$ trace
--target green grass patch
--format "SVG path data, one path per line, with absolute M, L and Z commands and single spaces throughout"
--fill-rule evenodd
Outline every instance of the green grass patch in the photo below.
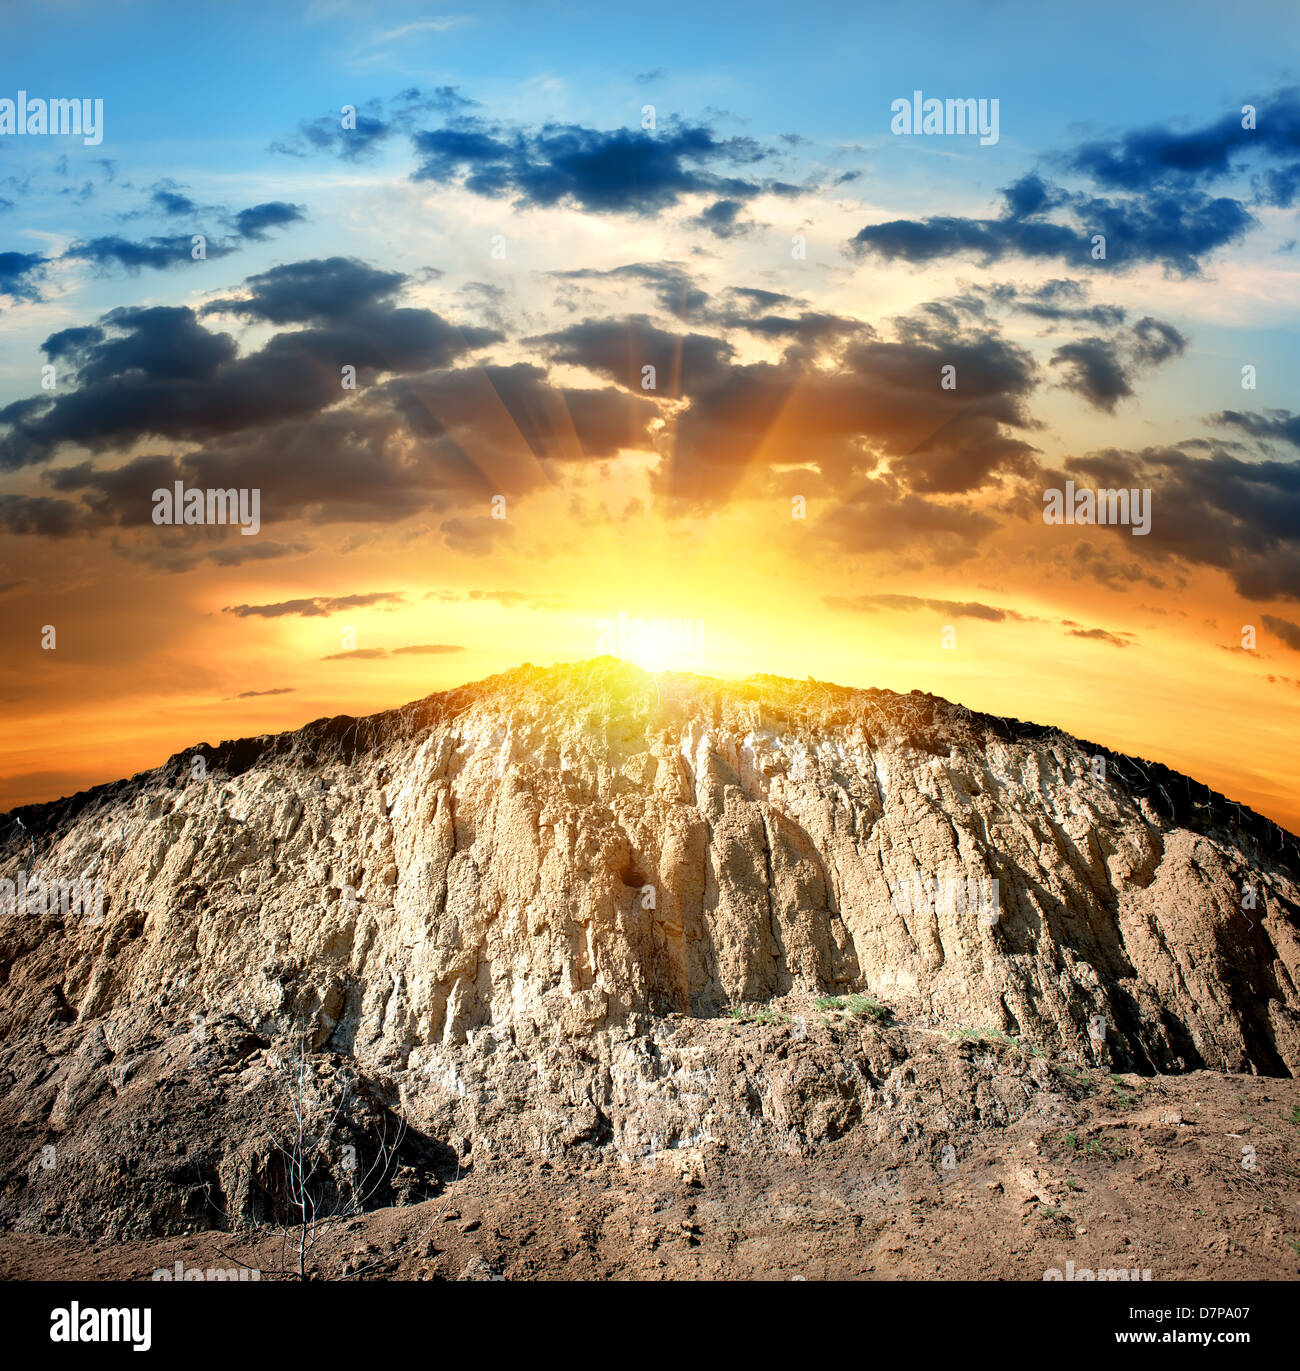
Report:
M 843 1006 L 847 1012 L 857 1018 L 869 1018 L 883 1025 L 889 1024 L 892 1019 L 892 1012 L 873 998 L 859 994 L 847 996 Z
M 757 1007 L 737 1007 L 729 1010 L 729 1017 L 736 1022 L 741 1023 L 762 1025 L 785 1024 L 792 1022 L 789 1016 L 777 1010 Z

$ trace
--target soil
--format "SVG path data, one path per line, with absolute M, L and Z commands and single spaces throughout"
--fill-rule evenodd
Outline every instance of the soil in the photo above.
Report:
M 477 1156 L 435 1199 L 374 1211 L 341 1224 L 320 1238 L 309 1273 L 319 1279 L 684 1280 L 1042 1280 L 1052 1268 L 1150 1270 L 1150 1281 L 1192 1280 L 1287 1281 L 1300 1274 L 1300 1081 L 1199 1072 L 1176 1077 L 1117 1076 L 1054 1064 L 1071 1082 L 1068 1125 L 1046 1127 L 1040 1111 L 1009 1126 L 967 1130 L 961 1155 L 919 1161 L 905 1139 L 873 1139 L 863 1127 L 798 1154 L 707 1145 L 638 1162 Z M 110 1243 L 23 1232 L 0 1234 L 0 1278 L 8 1280 L 147 1280 L 157 1268 L 257 1268 L 270 1280 L 286 1265 L 283 1236 L 264 1229 L 235 1233 L 211 1231 Z

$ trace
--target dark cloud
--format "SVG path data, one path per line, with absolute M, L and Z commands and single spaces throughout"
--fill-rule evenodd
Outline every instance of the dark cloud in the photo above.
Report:
M 18 300 L 35 301 L 40 299 L 39 283 L 44 276 L 49 259 L 39 255 L 14 252 L 1 252 L 0 257 L 0 293 Z
M 201 309 L 201 314 L 227 313 L 278 325 L 337 323 L 363 317 L 377 309 L 388 308 L 409 279 L 403 273 L 376 269 L 354 258 L 334 257 L 283 264 L 248 278 L 243 284 L 248 293 L 245 297 L 224 297 L 210 302 Z
M 385 374 L 408 374 L 443 367 L 499 335 L 490 330 L 456 327 L 429 310 L 397 307 L 382 301 L 353 310 L 345 320 L 324 319 L 316 326 L 273 335 L 260 350 L 239 357 L 229 336 L 206 331 L 188 307 L 114 310 L 101 318 L 94 331 L 60 332 L 51 344 L 75 370 L 79 387 L 72 393 L 18 400 L 0 411 L 0 469 L 47 461 L 63 443 L 76 443 L 96 452 L 149 436 L 198 442 L 319 412 L 360 393 L 342 390 L 343 366 L 354 366 L 359 389 Z M 313 267 L 327 280 L 338 279 L 329 262 L 298 264 L 297 296 L 276 277 L 277 308 L 289 313 L 288 300 L 297 298 L 299 313 L 319 306 L 320 292 L 313 294 Z M 241 306 L 247 314 L 266 307 L 254 277 L 252 301 Z
M 1057 207 L 1065 201 L 1064 193 L 1045 182 L 1035 173 L 1029 173 L 1001 191 L 1006 208 L 1007 217 L 1017 220 L 1023 220 Z
M 1076 229 L 1051 223 L 1026 223 L 1010 219 L 985 220 L 948 216 L 934 216 L 921 220 L 893 220 L 863 228 L 851 241 L 852 248 L 860 255 L 869 251 L 889 262 L 899 260 L 918 265 L 958 255 L 975 254 L 986 265 L 1016 255 L 1032 258 L 1061 258 L 1082 263 L 1088 261 L 1089 239 Z
M 1251 599 L 1300 599 L 1300 463 L 1269 460 L 1247 461 L 1212 444 L 1190 443 L 1175 447 L 1125 451 L 1107 450 L 1065 462 L 1066 473 L 1044 473 L 1046 480 L 1059 484 L 1067 473 L 1080 483 L 1151 490 L 1151 525 L 1148 535 L 1130 538 L 1127 528 L 1120 527 L 1127 553 L 1159 561 L 1172 559 L 1225 571 L 1240 594 Z
M 1153 368 L 1185 351 L 1187 340 L 1172 325 L 1148 316 L 1129 329 L 1113 334 L 1110 338 L 1088 337 L 1057 346 L 1049 363 L 1062 369 L 1064 387 L 1079 394 L 1097 409 L 1113 414 L 1118 402 L 1135 394 L 1132 383 L 1135 373 Z
M 497 489 L 517 489 L 506 472 L 525 453 L 538 460 L 570 460 L 614 457 L 621 449 L 648 446 L 650 423 L 658 417 L 658 409 L 642 395 L 628 396 L 610 388 L 597 389 L 555 386 L 542 368 L 525 362 L 509 366 L 486 365 L 471 371 L 446 372 L 389 383 L 382 393 L 413 432 L 480 454 L 476 468 L 501 472 L 507 483 Z
M 1201 259 L 1226 245 L 1240 240 L 1256 221 L 1240 201 L 1226 197 L 1211 198 L 1196 190 L 1179 193 L 1152 193 L 1119 201 L 1073 195 L 1063 200 L 1075 225 L 1006 216 L 990 220 L 938 215 L 921 220 L 895 220 L 863 228 L 849 243 L 856 254 L 873 253 L 886 260 L 921 264 L 957 256 L 974 255 L 986 266 L 1010 257 L 1067 261 L 1090 267 L 1093 235 L 1106 237 L 1106 267 L 1119 270 L 1145 262 L 1159 262 L 1171 273 L 1187 276 L 1199 273 Z
M 409 654 L 428 655 L 441 655 L 457 653 L 466 650 L 462 645 L 442 644 L 417 644 L 400 647 L 393 650 L 393 655 L 405 655 Z
M 1172 274 L 1190 277 L 1199 273 L 1201 260 L 1224 246 L 1240 241 L 1257 222 L 1240 201 L 1229 197 L 1212 198 L 1199 192 L 1189 191 L 1179 193 L 1151 194 L 1122 201 L 1078 198 L 1073 202 L 1073 211 L 1089 234 L 1100 233 L 1107 238 L 1107 262 L 1116 269 L 1147 261 L 1160 263 Z
M 182 216 L 193 216 L 199 212 L 199 208 L 195 201 L 172 188 L 162 187 L 154 190 L 150 200 L 166 215 L 175 217 Z
M 371 156 L 389 137 L 414 130 L 416 121 L 433 114 L 455 119 L 464 117 L 478 103 L 461 95 L 457 86 L 439 86 L 428 93 L 413 87 L 388 100 L 373 99 L 356 108 L 354 128 L 344 129 L 342 111 L 302 123 L 294 136 L 271 143 L 270 151 L 303 158 L 314 152 L 332 153 L 352 162 Z
M 125 560 L 157 572 L 172 575 L 187 573 L 206 563 L 223 568 L 305 555 L 313 549 L 304 543 L 284 543 L 263 537 L 245 538 L 229 528 L 182 527 L 163 530 L 151 528 L 147 537 L 128 541 L 115 535 L 110 540 L 111 550 Z M 87 532 L 94 526 L 88 519 Z
M 698 333 L 679 335 L 660 328 L 643 315 L 634 315 L 621 319 L 589 319 L 535 340 L 557 361 L 579 365 L 634 392 L 673 398 L 722 383 L 735 350 L 725 340 Z M 644 390 L 645 367 L 654 367 L 654 391 Z
M 259 605 L 245 604 L 224 607 L 222 612 L 243 618 L 250 617 L 272 618 L 289 616 L 320 617 L 339 613 L 349 609 L 367 607 L 378 604 L 400 604 L 405 602 L 405 595 L 400 592 L 372 592 L 342 596 L 313 597 Z
M 1282 168 L 1270 168 L 1265 171 L 1256 193 L 1261 203 L 1278 208 L 1289 209 L 1295 205 L 1300 194 L 1300 161 Z
M 1262 620 L 1266 627 L 1290 649 L 1296 651 L 1300 651 L 1300 626 L 1286 619 L 1269 614 L 1263 614 Z
M 1244 128 L 1240 107 L 1209 124 L 1188 132 L 1177 132 L 1161 126 L 1131 132 L 1117 139 L 1091 141 L 1074 150 L 1066 160 L 1070 169 L 1088 176 L 1098 185 L 1119 190 L 1140 191 L 1157 184 L 1178 187 L 1212 182 L 1230 175 L 1237 166 L 1235 159 L 1250 157 L 1295 157 L 1300 151 L 1300 88 L 1291 87 L 1276 92 L 1258 105 L 1255 129 Z
M 733 310 L 738 313 L 752 315 L 768 312 L 785 306 L 799 303 L 795 298 L 787 294 L 754 287 L 730 287 L 725 293 L 726 298 Z
M 1209 422 L 1226 427 L 1235 427 L 1257 439 L 1280 441 L 1300 449 L 1300 414 L 1280 409 L 1271 409 L 1261 412 L 1223 411 L 1211 416 Z
M 236 234 L 242 239 L 253 241 L 265 241 L 268 235 L 267 230 L 306 220 L 302 208 L 286 202 L 275 201 L 263 203 L 242 210 L 235 216 L 234 225 Z
M 281 695 L 289 693 L 295 693 L 295 688 L 282 687 L 262 690 L 253 690 L 242 692 L 231 698 L 238 700 Z
M 1120 199 L 1057 188 L 1031 172 L 1002 191 L 1002 210 L 994 219 L 938 215 L 919 220 L 901 219 L 864 227 L 849 244 L 854 251 L 917 264 L 971 254 L 987 265 L 1012 257 L 1066 260 L 1090 267 L 1093 234 L 1106 237 L 1106 267 L 1119 270 L 1143 262 L 1158 262 L 1174 275 L 1197 275 L 1203 258 L 1240 239 L 1256 222 L 1240 198 L 1208 195 L 1203 187 L 1237 170 L 1235 154 L 1290 158 L 1286 166 L 1266 169 L 1256 199 L 1284 207 L 1294 202 L 1300 179 L 1300 90 L 1278 92 L 1260 108 L 1257 130 L 1243 130 L 1239 111 L 1188 134 L 1157 128 L 1131 133 L 1118 140 L 1088 142 L 1063 158 L 1069 170 L 1087 176 L 1098 189 L 1124 193 Z
M 1106 340 L 1093 337 L 1061 345 L 1053 353 L 1050 365 L 1061 367 L 1064 375 L 1063 387 L 1081 395 L 1096 408 L 1113 413 L 1118 400 L 1130 397 L 1133 393 L 1124 367 L 1114 349 Z
M 964 415 L 949 420 L 909 452 L 891 463 L 892 474 L 903 477 L 914 492 L 956 494 L 975 490 L 1010 475 L 1029 477 L 1036 469 L 1034 454 L 1039 450 L 1028 443 L 1004 434 L 998 420 L 988 416 Z
M 263 524 L 302 518 L 316 524 L 359 521 L 390 522 L 428 511 L 444 514 L 447 540 L 461 551 L 481 550 L 502 528 L 502 521 L 455 520 L 453 510 L 486 511 L 497 494 L 516 499 L 551 481 L 546 463 L 610 458 L 625 448 L 648 448 L 657 408 L 648 400 L 619 390 L 554 386 L 540 367 L 519 362 L 511 367 L 490 366 L 421 372 L 358 392 L 351 402 L 315 413 L 259 423 L 219 436 L 185 455 L 144 455 L 105 469 L 85 461 L 50 469 L 43 479 L 58 495 L 78 494 L 81 503 L 16 507 L 10 517 L 26 531 L 52 533 L 117 526 L 158 531 L 152 527 L 152 492 L 181 480 L 188 488 L 259 489 Z M 224 551 L 192 547 L 196 530 L 185 529 L 187 553 L 171 545 L 157 555 L 178 570 L 183 560 L 250 558 L 249 539 L 236 537 Z M 178 347 L 170 364 L 175 370 L 196 356 L 193 348 Z M 185 327 L 197 327 L 184 309 L 177 312 Z
M 765 444 L 770 463 L 788 462 L 794 454 L 836 489 L 843 489 L 875 468 L 883 456 L 897 457 L 896 474 L 925 492 L 973 488 L 1023 467 L 1029 448 L 1019 441 L 1006 441 L 997 426 L 1024 428 L 1032 424 L 1024 402 L 1037 379 L 1030 355 L 986 329 L 948 333 L 923 317 L 896 320 L 894 341 L 867 334 L 852 337 L 830 354 L 792 347 L 778 363 L 727 364 L 730 355 L 698 338 L 681 348 L 680 390 L 691 402 L 676 419 L 672 450 L 655 478 L 658 493 L 705 504 L 725 498 Z M 942 368 L 956 367 L 956 390 L 941 387 Z M 783 441 L 772 441 L 778 427 Z
M 4 532 L 16 534 L 34 534 L 49 537 L 66 537 L 82 531 L 85 526 L 84 512 L 72 501 L 48 497 L 17 494 L 0 494 L 0 527 Z
M 1013 286 L 995 287 L 990 295 L 1007 303 L 1017 311 L 1050 322 L 1078 322 L 1108 328 L 1122 326 L 1127 312 L 1121 307 L 1108 304 L 1087 304 L 1088 288 L 1082 283 L 1072 279 L 1055 278 L 1029 290 L 1019 290 Z
M 685 195 L 702 193 L 737 202 L 753 197 L 765 189 L 788 193 L 790 187 L 719 174 L 710 167 L 745 167 L 762 159 L 767 153 L 749 137 L 716 138 L 708 127 L 671 123 L 654 131 L 619 129 L 604 131 L 573 125 L 547 125 L 534 132 L 490 125 L 476 120 L 462 120 L 453 126 L 416 133 L 412 139 L 420 163 L 413 178 L 445 184 L 458 180 L 471 192 L 490 198 L 513 197 L 515 204 L 541 207 L 570 204 L 595 213 L 618 212 L 648 214 L 676 205 Z
M 108 235 L 74 243 L 64 252 L 63 257 L 88 261 L 102 271 L 117 265 L 134 274 L 145 268 L 160 270 L 175 268 L 192 262 L 192 234 L 181 234 L 172 236 L 157 236 L 139 241 L 129 240 L 117 235 Z M 207 259 L 218 259 L 234 253 L 237 245 L 210 239 L 205 248 Z
M 130 240 L 117 235 L 105 235 L 74 243 L 63 253 L 64 258 L 89 261 L 102 273 L 117 265 L 134 275 L 143 269 L 164 270 L 178 267 L 193 261 L 193 232 L 168 236 L 155 236 L 141 240 Z M 206 259 L 218 259 L 234 254 L 244 242 L 266 240 L 269 229 L 285 227 L 305 219 L 301 207 L 276 201 L 254 205 L 226 218 L 235 236 L 224 241 L 211 234 L 203 234 Z M 193 202 L 168 190 L 159 190 L 151 198 L 170 216 L 188 213 L 197 208 Z
M 717 200 L 689 222 L 693 225 L 706 230 L 722 240 L 743 236 L 753 231 L 757 226 L 753 220 L 747 220 L 742 217 L 744 206 L 742 201 L 734 199 Z

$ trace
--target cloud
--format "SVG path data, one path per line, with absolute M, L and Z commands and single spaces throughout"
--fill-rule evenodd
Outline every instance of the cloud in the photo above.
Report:
M 823 597 L 830 607 L 871 613 L 881 610 L 927 611 L 953 618 L 963 617 L 995 622 L 1038 622 L 1034 618 L 1013 610 L 992 606 L 978 602 L 961 602 L 896 594 L 866 594 L 853 597 Z
M 1110 328 L 1123 324 L 1127 313 L 1122 307 L 1109 304 L 1087 304 L 1088 287 L 1079 281 L 1066 278 L 1055 278 L 1027 290 L 1010 285 L 1000 285 L 992 288 L 987 294 L 998 302 L 1007 304 L 1016 311 L 1050 322 L 1075 322 Z
M 14 252 L 1 252 L 0 257 L 0 293 L 18 300 L 35 301 L 40 300 L 39 283 L 44 276 L 49 259 L 39 255 Z
M 321 659 L 327 661 L 346 660 L 350 659 L 375 660 L 402 655 L 445 655 L 465 651 L 463 645 L 439 644 L 423 644 L 400 647 L 394 649 L 378 648 L 355 649 L 327 655 Z
M 644 368 L 654 367 L 654 395 L 675 399 L 722 382 L 735 351 L 727 341 L 699 333 L 680 335 L 661 328 L 644 315 L 634 315 L 619 319 L 590 319 L 535 339 L 554 360 L 581 366 L 639 394 L 646 394 L 642 382 L 649 379 Z
M 929 564 L 938 567 L 952 567 L 976 554 L 980 545 L 998 526 L 989 515 L 899 491 L 896 485 L 882 481 L 870 481 L 826 516 L 822 526 L 829 541 L 849 554 L 869 552 L 895 555 L 907 551 L 922 555 Z
M 1157 561 L 1177 560 L 1226 572 L 1239 593 L 1250 599 L 1300 599 L 1300 463 L 1245 459 L 1202 440 L 1165 448 L 1146 448 L 1139 451 L 1107 449 L 1065 462 L 1067 474 L 1103 485 L 1151 489 L 1151 527 L 1146 537 L 1129 538 L 1127 528 L 1116 526 L 1129 553 Z M 1064 474 L 1044 472 L 1045 479 L 1059 486 Z
M 62 445 L 76 443 L 96 452 L 147 437 L 198 442 L 327 410 L 354 394 L 342 389 L 343 366 L 353 366 L 361 389 L 387 374 L 415 373 L 445 366 L 498 335 L 490 330 L 457 327 L 428 310 L 393 306 L 383 299 L 353 310 L 345 320 L 322 319 L 312 327 L 274 334 L 259 350 L 240 357 L 230 336 L 205 330 L 188 306 L 113 310 L 91 329 L 65 330 L 47 340 L 74 369 L 78 386 L 73 392 L 30 397 L 0 409 L 0 470 L 48 461 Z M 327 281 L 335 277 L 328 263 L 298 263 L 299 309 L 320 308 L 320 293 L 312 294 L 313 269 Z M 262 278 L 251 278 L 249 299 L 234 307 L 249 315 L 269 308 L 258 287 Z M 294 296 L 286 289 L 275 297 L 283 303 Z
M 1076 224 L 1020 219 L 1008 214 L 994 220 L 935 215 L 921 220 L 894 220 L 862 228 L 850 241 L 850 249 L 859 256 L 869 252 L 883 259 L 920 265 L 957 256 L 975 256 L 987 267 L 1012 256 L 1036 260 L 1062 260 L 1083 266 L 1090 263 L 1094 234 L 1106 239 L 1106 264 L 1115 271 L 1146 262 L 1160 262 L 1171 275 L 1198 275 L 1202 258 L 1229 244 L 1239 241 L 1256 221 L 1240 201 L 1226 197 L 1211 198 L 1196 190 L 1179 193 L 1152 193 L 1120 201 L 1076 195 L 1064 202 Z
M 242 239 L 253 241 L 266 241 L 269 228 L 283 227 L 306 220 L 302 208 L 286 202 L 276 201 L 259 204 L 240 211 L 235 217 L 234 225 L 236 234 Z
M 84 513 L 74 502 L 48 497 L 11 493 L 0 495 L 0 527 L 4 532 L 16 534 L 34 534 L 49 537 L 68 537 L 85 529 Z
M 1080 395 L 1095 408 L 1113 414 L 1118 402 L 1134 395 L 1132 380 L 1136 372 L 1153 368 L 1185 351 L 1187 340 L 1172 325 L 1148 316 L 1129 329 L 1105 339 L 1094 336 L 1070 342 L 1056 347 L 1049 365 L 1062 367 L 1064 388 Z
M 794 187 L 719 174 L 710 167 L 747 167 L 767 155 L 752 138 L 717 138 L 708 127 L 674 122 L 653 131 L 620 129 L 602 131 L 577 125 L 546 125 L 536 131 L 492 125 L 479 120 L 463 119 L 448 127 L 417 132 L 412 139 L 419 162 L 413 179 L 444 184 L 457 182 L 473 193 L 490 198 L 513 197 L 516 207 L 549 207 L 567 204 L 595 213 L 651 214 L 677 204 L 686 196 L 699 193 L 737 201 L 753 198 L 765 189 L 790 194 Z
M 259 605 L 243 604 L 224 607 L 222 612 L 244 618 L 252 617 L 273 618 L 289 616 L 324 617 L 355 608 L 404 603 L 406 598 L 402 592 L 372 592 L 340 596 L 311 597 Z
M 175 217 L 196 215 L 199 211 L 197 203 L 169 186 L 162 186 L 152 192 L 151 201 L 166 215 Z
M 1300 449 L 1300 414 L 1281 409 L 1271 409 L 1260 412 L 1223 411 L 1211 416 L 1207 422 L 1221 426 L 1237 428 L 1257 439 L 1280 441 Z
M 617 283 L 628 281 L 642 283 L 648 286 L 664 311 L 680 319 L 703 311 L 709 299 L 708 293 L 698 286 L 680 264 L 672 262 L 656 263 L 633 263 L 607 270 L 584 268 L 549 273 L 553 279 L 564 281 L 611 281 Z
M 1296 651 L 1300 651 L 1300 626 L 1286 619 L 1269 614 L 1263 614 L 1262 620 L 1266 627 L 1290 649 Z
M 741 218 L 744 207 L 743 201 L 736 199 L 721 199 L 714 202 L 689 222 L 693 225 L 705 229 L 720 239 L 730 239 L 751 233 L 757 226 L 756 222 Z
M 1258 106 L 1254 129 L 1244 128 L 1241 109 L 1232 110 L 1206 126 L 1180 133 L 1159 125 L 1130 132 L 1116 139 L 1089 141 L 1076 149 L 1065 159 L 1068 167 L 1091 178 L 1097 185 L 1138 192 L 1156 184 L 1177 187 L 1213 182 L 1234 172 L 1237 157 L 1295 157 L 1300 149 L 1300 88 L 1292 87 L 1278 90 Z
M 894 483 L 931 493 L 974 489 L 1025 468 L 1029 445 L 1001 433 L 1000 426 L 1027 428 L 1032 422 L 1024 402 L 1038 375 L 1030 354 L 987 329 L 949 332 L 923 316 L 895 320 L 893 340 L 818 319 L 804 338 L 821 336 L 826 347 L 792 347 L 778 363 L 729 364 L 731 345 L 694 335 L 667 349 L 663 339 L 641 329 L 631 340 L 613 324 L 588 329 L 589 338 L 605 337 L 610 375 L 645 360 L 669 358 L 667 394 L 687 396 L 691 403 L 676 419 L 673 444 L 654 481 L 659 494 L 704 503 L 725 499 L 762 450 L 768 463 L 788 463 L 793 453 L 837 492 L 862 479 L 888 456 Z M 956 367 L 957 390 L 941 388 L 942 368 Z
M 409 280 L 403 273 L 375 269 L 354 258 L 336 257 L 283 264 L 245 279 L 246 295 L 222 297 L 203 305 L 202 315 L 227 313 L 277 325 L 338 323 L 371 315 L 377 310 L 387 309 Z
M 1051 186 L 1033 171 L 1002 190 L 1002 211 L 995 217 L 932 216 L 919 220 L 900 219 L 864 227 L 850 242 L 851 251 L 919 264 L 971 254 L 987 265 L 1012 257 L 1066 260 L 1090 266 L 1093 235 L 1105 236 L 1107 268 L 1120 270 L 1144 262 L 1159 262 L 1171 275 L 1196 276 L 1205 257 L 1241 239 L 1257 222 L 1240 198 L 1208 195 L 1206 186 L 1243 171 L 1249 159 L 1287 159 L 1285 166 L 1264 168 L 1254 193 L 1257 203 L 1288 207 L 1295 202 L 1300 182 L 1300 87 L 1277 91 L 1259 107 L 1255 129 L 1244 129 L 1241 110 L 1230 112 L 1211 124 L 1183 134 L 1159 126 L 1081 145 L 1059 159 L 1067 170 L 1085 177 L 1099 190 L 1122 193 L 1121 199 Z
M 140 240 L 130 240 L 114 233 L 72 243 L 62 255 L 64 259 L 89 261 L 101 274 L 116 265 L 135 275 L 143 269 L 164 270 L 176 268 L 193 262 L 194 237 L 199 231 L 191 233 L 155 236 Z M 244 243 L 266 241 L 270 230 L 306 220 L 302 207 L 275 200 L 251 206 L 233 215 L 223 215 L 235 237 L 224 240 L 203 232 L 205 259 L 220 259 L 235 253 Z M 168 189 L 154 191 L 152 200 L 170 218 L 198 211 L 193 201 Z
M 443 521 L 440 525 L 440 530 L 448 546 L 461 554 L 471 556 L 483 556 L 493 551 L 498 543 L 510 539 L 514 532 L 503 520 L 496 520 L 488 516 L 470 516 L 462 515 Z
M 1100 628 L 1083 628 L 1079 626 L 1068 626 L 1071 621 L 1063 621 L 1067 626 L 1067 635 L 1083 639 L 1100 641 L 1119 648 L 1126 648 L 1132 645 L 1136 635 L 1126 632 L 1116 633 Z
M 1013 254 L 1030 258 L 1061 258 L 1082 262 L 1087 259 L 1088 239 L 1076 229 L 1049 223 L 1024 223 L 1011 219 L 976 219 L 940 215 L 918 220 L 898 219 L 864 227 L 849 242 L 858 255 L 870 252 L 887 261 L 902 261 L 919 265 L 959 255 L 976 255 L 986 266 Z
M 272 142 L 269 151 L 302 158 L 320 152 L 332 153 L 348 161 L 357 161 L 373 155 L 382 144 L 393 136 L 414 131 L 416 122 L 430 114 L 462 119 L 478 103 L 461 95 L 457 86 L 441 86 L 428 93 L 412 87 L 387 100 L 374 99 L 355 108 L 352 127 L 344 128 L 343 110 L 303 122 L 294 136 Z
M 230 698 L 238 700 L 281 695 L 291 693 L 296 693 L 294 688 L 281 687 L 262 690 L 253 690 L 242 692 Z
M 445 15 L 431 17 L 407 23 L 377 35 L 372 41 L 376 45 L 385 44 L 424 33 L 440 33 L 450 31 L 470 22 L 470 17 L 463 15 Z

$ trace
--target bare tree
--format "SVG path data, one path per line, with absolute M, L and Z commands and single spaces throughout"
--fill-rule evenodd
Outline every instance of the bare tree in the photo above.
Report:
M 318 1248 L 330 1233 L 390 1200 L 391 1188 L 409 1132 L 405 1114 L 377 1106 L 360 1094 L 356 1072 L 345 1067 L 337 1082 L 323 1088 L 312 1069 L 308 1030 L 300 1028 L 294 1033 L 292 1055 L 281 1055 L 277 1064 L 279 1110 L 263 1125 L 269 1147 L 262 1179 L 252 1178 L 270 1203 L 274 1227 L 280 1234 L 280 1266 L 264 1274 L 305 1281 L 320 1264 Z M 446 1204 L 427 1226 L 396 1244 L 389 1256 L 430 1231 L 446 1208 Z M 358 1129 L 355 1116 L 363 1111 L 376 1117 L 372 1127 Z M 349 1273 L 355 1278 L 381 1265 L 375 1260 Z M 447 1203 L 460 1179 L 460 1159 Z

